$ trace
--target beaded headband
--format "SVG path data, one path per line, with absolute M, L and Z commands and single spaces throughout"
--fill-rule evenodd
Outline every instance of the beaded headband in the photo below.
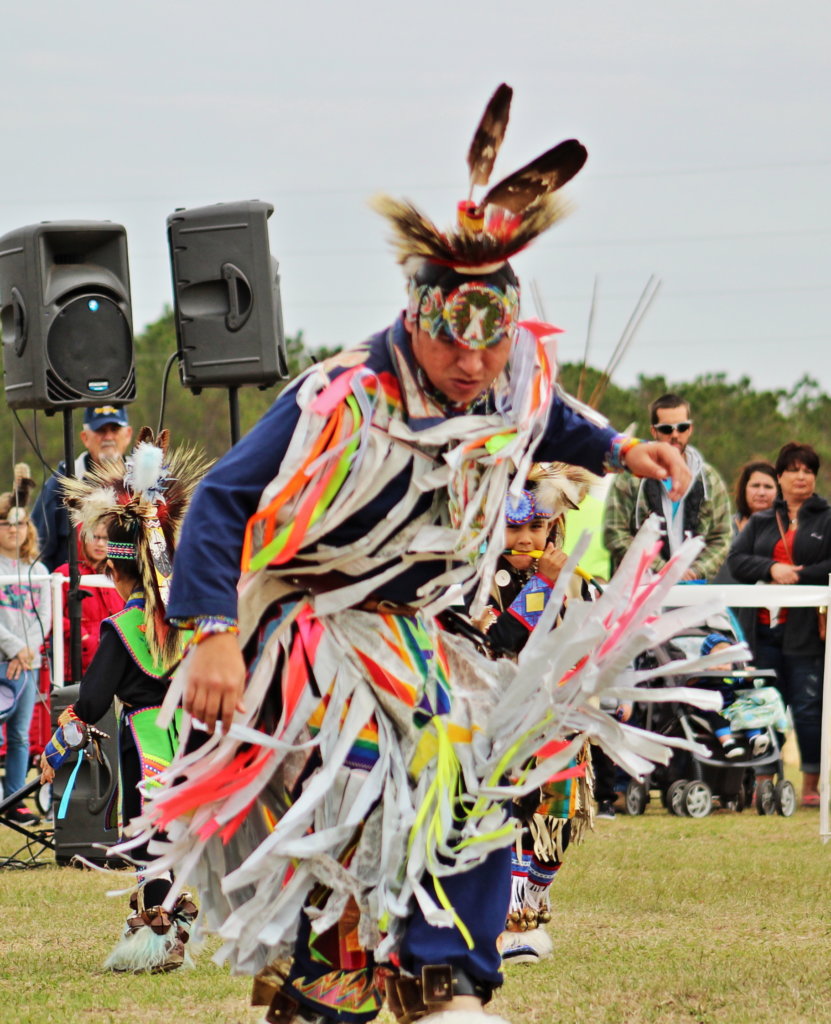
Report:
M 516 501 L 509 494 L 506 504 L 506 523 L 511 526 L 518 526 L 526 524 L 537 518 L 550 518 L 553 514 L 553 510 L 542 508 L 538 502 L 538 497 L 534 491 L 523 489 Z
M 107 541 L 107 557 L 111 559 L 124 559 L 135 560 L 137 556 L 137 547 L 134 543 Z

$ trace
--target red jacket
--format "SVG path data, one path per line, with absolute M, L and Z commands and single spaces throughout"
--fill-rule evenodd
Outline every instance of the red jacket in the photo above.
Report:
M 81 647 L 82 673 L 85 672 L 98 647 L 101 621 L 124 608 L 124 602 L 115 589 L 90 586 L 82 589 L 89 594 L 81 602 Z M 68 591 L 69 564 L 65 563 L 54 570 L 68 578 L 63 590 L 63 623 L 65 650 L 65 680 L 69 683 L 73 682 L 72 675 L 70 651 L 70 629 L 66 596 Z M 83 545 L 78 541 L 78 567 L 80 575 L 96 575 L 96 570 L 86 561 Z

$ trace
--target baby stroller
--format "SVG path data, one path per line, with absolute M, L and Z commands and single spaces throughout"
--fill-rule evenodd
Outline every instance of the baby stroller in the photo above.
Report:
M 702 744 L 710 753 L 709 758 L 690 751 L 677 749 L 666 766 L 660 765 L 642 782 L 630 778 L 625 790 L 625 807 L 628 814 L 642 814 L 649 800 L 651 790 L 658 789 L 663 804 L 671 814 L 698 818 L 708 816 L 716 802 L 722 807 L 740 812 L 752 804 L 756 773 L 770 777 L 759 784 L 756 796 L 756 809 L 759 814 L 793 815 L 797 804 L 794 787 L 784 776 L 782 758 L 777 731 L 785 723 L 770 724 L 771 714 L 763 709 L 765 688 L 771 686 L 776 677 L 774 670 L 731 670 L 729 676 L 740 681 L 735 690 L 740 712 L 732 728 L 760 727 L 767 738 L 767 750 L 756 756 L 748 754 L 738 759 L 728 759 L 707 720 L 694 706 L 675 702 L 635 705 L 636 720 L 646 728 L 666 736 L 680 737 Z M 698 657 L 707 628 L 676 637 L 670 642 L 641 656 L 637 665 L 641 669 L 658 667 L 682 658 Z M 650 686 L 684 686 L 689 682 L 685 677 L 668 675 L 651 681 Z M 721 679 L 725 671 L 702 672 L 696 677 Z M 762 718 L 753 718 L 756 706 Z

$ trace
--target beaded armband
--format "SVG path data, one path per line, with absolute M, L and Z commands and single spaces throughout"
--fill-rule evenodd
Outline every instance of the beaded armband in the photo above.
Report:
M 195 618 L 188 624 L 193 630 L 193 634 L 189 642 L 188 647 L 196 646 L 210 636 L 224 633 L 239 634 L 239 623 L 234 619 L 222 616 L 205 616 Z
M 625 458 L 629 451 L 637 445 L 643 443 L 642 439 L 637 438 L 622 434 L 618 434 L 613 438 L 608 452 L 604 460 L 604 471 L 614 473 L 625 470 Z

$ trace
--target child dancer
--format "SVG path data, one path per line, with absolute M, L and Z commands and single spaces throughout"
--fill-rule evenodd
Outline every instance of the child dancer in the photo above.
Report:
M 568 557 L 562 549 L 565 509 L 576 507 L 589 482 L 587 474 L 569 465 L 534 466 L 519 499 L 506 505 L 505 548 L 495 575 L 490 605 L 477 624 L 485 631 L 493 652 L 506 656 L 517 656 L 538 622 Z M 546 784 L 540 793 L 516 806 L 515 814 L 526 822 L 521 839 L 512 853 L 512 895 L 506 930 L 500 939 L 503 963 L 532 963 L 552 954 L 552 943 L 543 926 L 550 920 L 550 887 L 562 865 L 563 856 L 571 840 L 579 841 L 590 819 L 591 791 L 591 762 L 587 743 L 572 766 L 569 776 Z M 566 600 L 589 598 L 585 582 L 574 576 Z
M 103 530 L 107 536 L 105 570 L 125 604 L 123 609 L 101 622 L 100 644 L 82 680 L 78 700 L 61 714 L 58 729 L 41 757 L 42 781 L 52 781 L 56 768 L 86 744 L 95 722 L 101 719 L 115 699 L 119 702 L 119 785 L 120 817 L 124 828 L 141 814 L 145 792 L 171 762 L 179 742 L 176 724 L 164 730 L 156 726 L 156 718 L 167 689 L 167 671 L 181 658 L 181 634 L 165 625 L 164 617 L 177 532 L 194 487 L 205 468 L 202 459 L 187 449 L 168 454 L 166 431 L 154 444 L 149 428 L 142 429 L 134 454 L 125 462 L 111 460 L 97 467 L 84 479 L 64 479 L 63 487 L 73 520 L 88 532 Z M 124 934 L 104 964 L 109 970 L 158 973 L 174 970 L 189 962 L 185 945 L 197 910 L 188 892 L 180 895 L 170 912 L 161 907 L 173 883 L 170 876 L 145 881 L 140 867 L 153 859 L 147 840 L 130 852 L 139 867 L 137 889 L 132 896 Z

